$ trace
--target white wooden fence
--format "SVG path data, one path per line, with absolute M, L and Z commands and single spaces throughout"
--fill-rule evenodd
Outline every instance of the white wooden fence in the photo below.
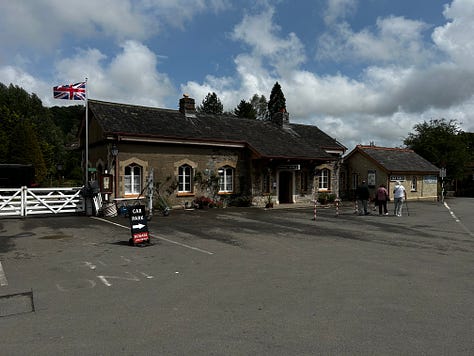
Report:
M 32 188 L 22 187 L 20 188 L 0 188 L 0 217 L 8 216 L 13 217 L 25 217 L 29 215 L 35 215 L 69 213 L 77 213 L 84 212 L 85 208 L 84 198 L 80 194 L 82 187 L 62 188 Z

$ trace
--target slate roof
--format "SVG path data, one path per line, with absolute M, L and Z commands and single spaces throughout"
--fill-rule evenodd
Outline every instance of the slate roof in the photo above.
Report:
M 122 104 L 93 100 L 89 100 L 88 105 L 91 118 L 95 119 L 106 135 L 135 136 L 146 138 L 174 139 L 214 143 L 235 143 L 244 144 L 262 157 L 273 158 L 316 159 L 330 160 L 335 158 L 320 147 L 320 141 L 326 145 L 331 141 L 329 137 L 316 127 L 310 127 L 306 133 L 302 125 L 291 125 L 290 129 L 286 130 L 272 123 L 258 120 L 244 119 L 226 115 L 213 115 L 196 113 L 193 117 L 186 116 L 177 110 Z M 333 145 L 339 146 L 341 150 L 345 148 L 334 140 Z M 307 140 L 311 133 L 315 136 L 311 140 Z M 295 130 L 291 129 L 296 126 Z
M 309 144 L 317 142 L 318 146 L 322 148 L 329 149 L 346 151 L 348 149 L 336 140 L 321 130 L 316 126 L 311 125 L 295 124 L 291 124 L 291 129 L 295 131 L 299 136 Z
M 345 159 L 348 158 L 356 152 L 359 152 L 378 164 L 388 172 L 409 172 L 432 173 L 438 173 L 440 169 L 412 150 L 408 149 L 392 148 L 373 146 L 366 146 L 358 145 L 355 149 L 348 154 Z

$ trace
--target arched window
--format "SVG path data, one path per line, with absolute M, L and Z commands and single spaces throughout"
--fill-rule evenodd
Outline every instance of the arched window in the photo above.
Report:
M 181 166 L 178 169 L 178 192 L 181 193 L 191 193 L 192 191 L 192 187 L 191 183 L 192 179 L 192 166 L 186 164 Z
M 219 185 L 219 192 L 222 193 L 228 193 L 233 192 L 233 181 L 234 169 L 229 166 L 225 166 L 218 169 Z
M 142 185 L 142 167 L 136 164 L 131 164 L 125 167 L 124 184 L 124 193 L 127 195 L 137 195 L 141 193 Z
M 320 171 L 319 178 L 319 189 L 322 190 L 330 190 L 330 170 L 325 168 Z

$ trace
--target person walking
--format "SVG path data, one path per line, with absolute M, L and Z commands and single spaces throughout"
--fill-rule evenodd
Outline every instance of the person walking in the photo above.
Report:
M 393 191 L 394 197 L 394 215 L 398 216 L 398 217 L 402 216 L 402 208 L 404 200 L 407 198 L 406 191 L 403 185 L 398 181 L 397 181 Z
M 386 189 L 384 184 L 381 184 L 377 190 L 375 196 L 378 207 L 379 213 L 379 215 L 382 215 L 382 210 L 384 215 L 388 215 L 387 204 L 389 198 L 387 189 Z
M 356 198 L 358 201 L 358 209 L 359 215 L 369 215 L 368 208 L 368 202 L 370 194 L 369 191 L 368 187 L 365 180 L 363 180 L 361 185 L 358 186 L 356 190 Z

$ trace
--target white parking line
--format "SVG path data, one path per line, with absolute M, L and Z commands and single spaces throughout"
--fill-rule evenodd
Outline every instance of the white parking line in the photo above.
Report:
M 471 232 L 460 220 L 454 213 L 451 208 L 450 208 L 446 202 L 444 202 L 444 205 L 448 210 L 450 214 L 457 223 L 472 237 L 474 237 L 474 233 Z
M 8 282 L 1 263 L 0 261 L 0 286 L 7 286 L 8 284 Z
M 205 254 L 212 255 L 215 253 L 205 250 L 185 244 L 165 238 L 161 236 L 150 234 L 150 237 L 162 240 L 179 246 L 194 250 Z M 91 218 L 108 223 L 120 227 L 130 230 L 130 227 L 113 222 L 97 217 L 91 217 Z

